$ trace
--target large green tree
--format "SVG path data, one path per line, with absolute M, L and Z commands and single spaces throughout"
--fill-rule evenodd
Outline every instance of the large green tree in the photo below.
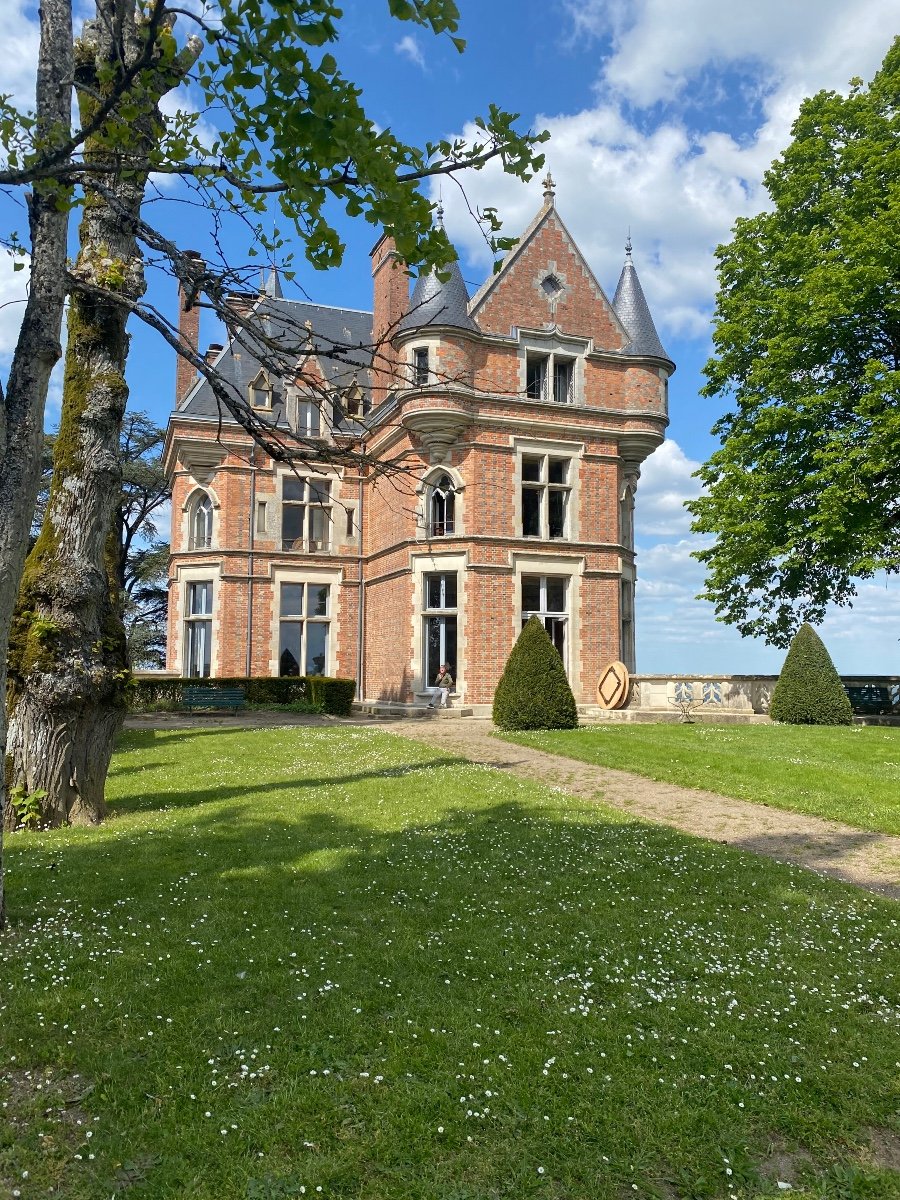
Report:
M 0 187 L 21 192 L 28 229 L 7 243 L 31 258 L 29 296 L 7 383 L 0 396 L 0 697 L 6 694 L 7 651 L 17 591 L 19 595 L 13 656 L 14 734 L 7 749 L 6 706 L 0 707 L 0 819 L 10 779 L 27 790 L 46 790 L 53 821 L 102 817 L 104 769 L 121 716 L 126 666 L 120 617 L 113 602 L 117 580 L 113 519 L 121 482 L 118 444 L 127 395 L 128 318 L 144 319 L 211 381 L 221 404 L 275 456 L 287 461 L 317 456 L 322 447 L 286 444 L 219 381 L 197 348 L 181 344 L 175 328 L 145 299 L 144 258 L 148 251 L 179 279 L 189 304 L 203 303 L 234 324 L 228 293 L 247 282 L 246 268 L 220 259 L 208 265 L 153 225 L 143 204 L 152 176 L 172 175 L 191 188 L 191 245 L 197 236 L 198 213 L 209 212 L 208 244 L 216 251 L 224 219 L 237 221 L 284 265 L 286 237 L 294 238 L 308 261 L 320 269 L 339 264 L 344 249 L 332 221 L 333 204 L 386 230 L 410 265 L 442 265 L 451 256 L 444 233 L 432 225 L 430 203 L 418 184 L 431 176 L 482 166 L 496 157 L 522 178 L 541 165 L 534 137 L 515 131 L 514 116 L 492 107 L 472 144 L 443 141 L 413 147 L 370 121 L 360 102 L 360 90 L 339 70 L 340 7 L 332 0 L 223 0 L 207 15 L 163 0 L 92 0 L 80 37 L 74 37 L 72 0 L 42 0 L 35 109 L 24 113 L 0 96 Z M 23 565 L 41 465 L 41 430 L 50 371 L 59 357 L 62 310 L 67 294 L 71 300 L 62 416 L 47 513 L 22 582 Z M 452 39 L 461 50 L 454 0 L 387 0 L 391 15 Z M 190 79 L 220 131 L 209 143 L 198 138 L 198 116 L 185 109 L 166 119 L 164 101 Z M 69 213 L 80 206 L 79 253 L 73 265 L 67 261 Z M 271 231 L 266 214 L 274 196 L 284 229 Z M 176 13 L 194 29 L 187 41 L 174 33 Z M 0 925 L 3 917 L 0 857 Z
M 695 532 L 716 537 L 713 544 L 696 555 L 707 567 L 705 597 L 715 604 L 718 617 L 748 634 L 785 646 L 801 621 L 820 622 L 828 602 L 846 604 L 856 593 L 855 579 L 900 569 L 900 39 L 896 40 L 870 86 L 853 80 L 849 96 L 823 91 L 803 102 L 790 145 L 764 176 L 773 208 L 736 224 L 732 241 L 717 251 L 719 286 L 713 338 L 716 352 L 706 366 L 706 396 L 725 396 L 731 407 L 713 429 L 723 443 L 699 472 L 706 493 L 691 504 Z

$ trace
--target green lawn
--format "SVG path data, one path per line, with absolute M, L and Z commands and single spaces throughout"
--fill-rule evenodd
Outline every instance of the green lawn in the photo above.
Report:
M 505 739 L 602 766 L 620 769 L 655 779 L 840 821 L 864 829 L 900 835 L 900 729 L 877 727 L 822 727 L 778 725 L 636 724 L 607 724 L 571 730 L 502 735 Z
M 897 1102 L 898 907 L 794 868 L 625 819 L 600 807 L 375 731 L 332 727 L 129 734 L 113 761 L 111 818 L 101 829 L 15 835 L 8 840 L 9 929 L 0 942 L 0 1196 L 146 1200 L 234 1200 L 304 1196 L 351 1200 L 659 1200 L 751 1200 L 785 1194 L 805 1200 L 889 1200 L 900 1196 L 900 1175 L 883 1165 L 900 1144 Z

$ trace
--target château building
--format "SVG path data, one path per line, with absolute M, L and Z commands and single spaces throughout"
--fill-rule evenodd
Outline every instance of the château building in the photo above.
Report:
M 305 350 L 279 378 L 264 369 L 237 330 L 207 354 L 263 421 L 334 447 L 360 442 L 377 469 L 323 463 L 292 469 L 274 462 L 218 404 L 209 383 L 179 359 L 177 403 L 167 429 L 166 461 L 173 485 L 168 668 L 182 675 L 222 677 L 318 673 L 356 678 L 360 700 L 403 707 L 424 704 L 441 662 L 450 662 L 459 706 L 487 706 L 523 622 L 537 614 L 563 659 L 577 703 L 595 704 L 598 675 L 614 659 L 635 669 L 633 500 L 643 460 L 662 442 L 667 421 L 667 384 L 674 367 L 657 334 L 627 245 L 625 265 L 610 303 L 557 211 L 552 180 L 547 176 L 543 206 L 495 274 L 470 298 L 458 267 L 419 276 L 410 299 L 407 273 L 386 236 L 372 250 L 373 312 L 361 312 L 284 298 L 274 271 L 256 296 L 246 297 L 247 321 L 277 341 L 280 330 L 306 330 Z M 182 310 L 181 336 L 196 346 L 198 315 Z

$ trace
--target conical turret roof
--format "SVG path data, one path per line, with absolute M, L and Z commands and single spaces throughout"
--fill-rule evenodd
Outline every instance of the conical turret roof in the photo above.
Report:
M 662 345 L 654 324 L 631 254 L 630 238 L 626 245 L 626 258 L 613 299 L 613 308 L 627 332 L 629 340 L 624 352 L 629 355 L 657 357 L 675 365 Z
M 409 310 L 399 323 L 398 332 L 430 326 L 446 326 L 479 332 L 479 327 L 468 311 L 470 298 L 458 264 L 455 260 L 442 269 L 441 274 L 449 276 L 443 281 L 439 280 L 437 272 L 433 270 L 418 277 L 413 291 Z

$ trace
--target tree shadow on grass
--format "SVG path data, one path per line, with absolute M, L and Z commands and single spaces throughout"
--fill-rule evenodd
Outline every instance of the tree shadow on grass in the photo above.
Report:
M 895 900 L 900 900 L 900 884 L 888 877 L 880 879 L 870 878 L 869 882 L 860 879 L 859 873 L 855 873 L 849 856 L 876 843 L 882 842 L 887 835 L 861 830 L 844 833 L 831 831 L 826 835 L 811 833 L 762 833 L 740 839 L 729 844 L 774 859 L 794 863 Z M 883 874 L 888 875 L 890 864 L 885 862 Z M 894 876 L 896 880 L 897 865 L 894 861 Z
M 368 780 L 393 780 L 459 765 L 458 758 L 442 757 L 417 763 L 347 774 L 328 776 L 300 777 L 274 782 L 251 781 L 243 785 L 226 784 L 194 789 L 181 788 L 177 791 L 155 792 L 149 791 L 133 796 L 109 799 L 109 811 L 111 815 L 187 807 L 234 799 L 250 800 L 311 789 L 315 790 L 352 784 Z
M 149 1195 L 184 1195 L 203 1156 L 205 1197 L 234 1194 L 235 1164 L 257 1145 L 273 1163 L 321 1126 L 321 1162 L 331 1153 L 349 1196 L 377 1174 L 386 1194 L 424 1200 L 465 1185 L 473 1195 L 531 1196 L 531 1183 L 515 1174 L 550 1155 L 558 1195 L 614 1197 L 631 1185 L 630 1163 L 643 1162 L 651 1185 L 661 1162 L 673 1163 L 689 1181 L 721 1175 L 720 1145 L 758 1145 L 756 1116 L 738 1111 L 721 1076 L 718 1034 L 705 1032 L 710 991 L 759 1011 L 765 1000 L 776 1013 L 786 1004 L 793 980 L 759 959 L 775 932 L 790 957 L 799 931 L 832 947 L 817 958 L 805 947 L 795 953 L 807 987 L 787 1037 L 798 1075 L 815 1074 L 821 1047 L 805 1031 L 814 1014 L 846 1033 L 847 1056 L 872 1033 L 872 1015 L 855 1009 L 835 1016 L 831 987 L 845 954 L 815 911 L 818 900 L 839 904 L 847 891 L 785 867 L 639 822 L 611 823 L 544 792 L 538 805 L 528 784 L 499 777 L 500 798 L 480 807 L 449 807 L 411 826 L 383 828 L 351 805 L 354 783 L 387 778 L 418 799 L 422 781 L 456 760 L 437 759 L 385 770 L 251 786 L 264 796 L 297 792 L 296 808 L 271 810 L 239 802 L 204 808 L 204 800 L 242 797 L 238 788 L 195 790 L 180 802 L 196 808 L 152 826 L 90 831 L 70 842 L 46 833 L 10 875 L 9 913 L 12 924 L 35 931 L 67 896 L 66 971 L 49 999 L 40 979 L 15 995 L 15 1032 L 26 1028 L 49 1057 L 59 1035 L 37 1021 L 49 1003 L 78 1012 L 78 1040 L 65 1051 L 74 1068 L 103 1079 L 103 1093 L 92 1097 L 111 1161 L 143 1155 L 153 1163 Z M 168 1066 L 157 1012 L 171 1018 L 178 1065 L 238 1047 L 274 1044 L 272 1081 L 240 1110 L 242 1144 L 237 1151 L 190 1109 L 169 1137 L 160 1098 L 187 1087 Z M 446 1140 L 432 1132 L 462 1088 L 457 1072 L 475 1070 L 502 1045 L 505 1055 L 496 1120 L 478 1126 L 478 1155 L 456 1153 L 456 1124 Z M 871 1095 L 872 1073 L 854 1085 L 811 1090 L 804 1120 L 847 1134 L 861 1121 L 886 1125 L 886 1098 Z M 680 1089 L 677 1120 L 670 1091 L 658 1087 L 657 1045 L 630 1040 L 644 1027 L 691 1036 L 689 1047 L 670 1041 L 692 1081 Z M 765 1128 L 793 1133 L 798 1101 L 788 1088 L 770 1099 Z M 326 808 L 309 790 L 323 783 L 347 785 L 349 806 Z M 573 1011 L 586 995 L 584 970 L 598 962 L 593 1020 Z M 571 1049 L 596 1059 L 595 1035 L 608 1052 L 607 1066 L 588 1078 Z M 549 1140 L 541 1114 L 549 1110 L 565 1131 L 574 1112 L 577 1133 Z M 749 1057 L 773 1034 L 750 1023 L 743 1028 Z M 888 986 L 887 957 L 870 971 L 872 992 Z M 134 1015 L 108 1033 L 111 1009 Z M 103 946 L 116 952 L 101 963 L 95 957 L 97 930 Z M 53 874 L 37 874 L 41 861 L 51 853 L 57 865 Z M 382 1088 L 369 1079 L 376 1070 L 389 1081 Z M 557 1045 L 567 1061 L 551 1069 Z M 723 960 L 741 965 L 736 973 L 721 970 Z

